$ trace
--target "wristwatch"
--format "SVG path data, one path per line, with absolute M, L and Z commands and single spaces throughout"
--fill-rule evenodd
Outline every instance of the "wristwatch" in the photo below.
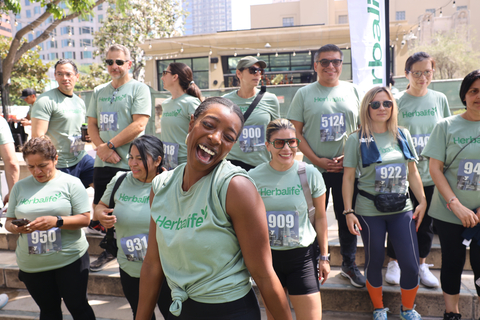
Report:
M 320 255 L 320 261 L 330 261 L 329 258 L 330 258 L 330 254 L 326 254 L 328 255 Z
M 113 150 L 115 150 L 116 149 L 114 145 L 111 141 L 108 141 L 107 144 L 108 148 L 109 148 Z
M 64 222 L 64 221 L 61 216 L 57 216 L 57 218 L 56 227 L 60 227 L 59 228 L 63 226 Z

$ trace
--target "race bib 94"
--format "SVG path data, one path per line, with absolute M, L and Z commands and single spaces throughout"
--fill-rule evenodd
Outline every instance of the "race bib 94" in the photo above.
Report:
M 460 161 L 459 167 L 457 175 L 457 187 L 459 190 L 474 191 L 480 191 L 480 160 L 474 159 L 465 159 Z

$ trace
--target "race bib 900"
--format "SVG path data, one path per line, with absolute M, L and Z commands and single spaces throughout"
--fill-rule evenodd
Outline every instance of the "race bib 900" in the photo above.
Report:
M 61 235 L 61 230 L 56 227 L 48 230 L 38 230 L 28 234 L 27 237 L 28 244 L 29 254 L 40 254 L 52 252 L 57 252 L 62 250 Z
M 239 145 L 241 150 L 246 153 L 254 152 L 258 151 L 262 151 L 266 149 L 265 144 L 264 125 L 252 125 L 250 126 L 245 126 L 243 129 L 241 134 L 239 138 Z
M 390 164 L 378 166 L 374 169 L 376 170 L 375 177 L 375 191 L 383 193 L 406 193 L 407 186 L 406 183 L 406 166 L 404 163 L 398 164 Z
M 294 211 L 268 211 L 267 216 L 269 235 L 270 244 L 273 248 L 273 246 L 294 247 L 299 245 L 299 220 L 298 213 Z
M 128 261 L 143 261 L 145 257 L 148 244 L 148 234 L 139 234 L 134 236 L 125 237 L 121 239 L 121 246 Z
M 474 159 L 465 159 L 460 161 L 459 167 L 457 175 L 457 187 L 459 190 L 474 191 L 480 191 L 480 160 Z
M 117 112 L 101 112 L 99 122 L 100 126 L 99 127 L 100 131 L 117 131 L 118 129 L 118 117 Z
M 341 140 L 346 133 L 345 118 L 344 113 L 335 113 L 331 114 L 323 114 L 321 117 L 320 132 L 320 136 L 321 142 L 333 141 L 337 141 Z

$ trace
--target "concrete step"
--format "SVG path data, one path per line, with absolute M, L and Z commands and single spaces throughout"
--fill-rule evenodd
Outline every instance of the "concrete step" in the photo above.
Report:
M 332 267 L 328 280 L 321 288 L 322 305 L 324 311 L 365 314 L 371 315 L 373 308 L 366 288 L 354 288 L 347 279 L 340 275 L 340 267 Z M 94 299 L 106 299 L 123 298 L 123 292 L 120 282 L 118 264 L 114 260 L 102 271 L 89 274 L 88 294 L 97 297 Z M 430 317 L 442 317 L 444 310 L 443 294 L 440 288 L 427 288 L 421 285 L 416 298 L 417 311 L 423 316 Z M 465 271 L 462 277 L 462 290 L 460 296 L 460 306 L 463 319 L 477 319 L 480 315 L 480 309 L 474 285 L 474 277 L 472 271 Z M 10 290 L 25 288 L 24 284 L 18 280 L 18 269 L 15 259 L 15 253 L 11 251 L 0 251 L 0 286 Z M 401 303 L 400 286 L 383 285 L 385 306 L 389 307 L 393 315 L 398 315 Z M 439 270 L 433 270 L 434 275 L 439 277 Z M 126 306 L 130 309 L 125 299 Z

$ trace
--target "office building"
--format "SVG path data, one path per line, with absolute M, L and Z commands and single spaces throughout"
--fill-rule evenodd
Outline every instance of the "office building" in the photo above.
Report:
M 183 10 L 189 13 L 185 22 L 185 35 L 216 33 L 218 31 L 232 30 L 232 13 L 231 0 L 188 0 L 183 2 Z

